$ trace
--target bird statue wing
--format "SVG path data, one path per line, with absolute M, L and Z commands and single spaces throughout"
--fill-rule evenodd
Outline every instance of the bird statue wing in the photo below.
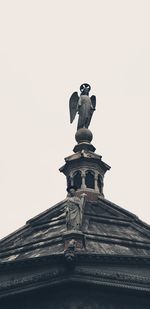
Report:
M 91 99 L 91 101 L 93 108 L 93 112 L 96 108 L 96 96 L 94 95 L 92 95 L 90 99 Z
M 70 123 L 72 123 L 76 115 L 78 108 L 78 103 L 79 97 L 77 92 L 74 92 L 71 96 L 69 102 L 70 118 Z

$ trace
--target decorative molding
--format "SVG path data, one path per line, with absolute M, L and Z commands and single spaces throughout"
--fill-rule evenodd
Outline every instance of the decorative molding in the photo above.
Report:
M 137 290 L 146 291 L 150 292 L 150 278 L 148 277 L 136 275 L 134 274 L 124 273 L 120 271 L 102 271 L 98 269 L 94 269 L 90 267 L 88 269 L 80 266 L 75 267 L 71 267 L 69 273 L 65 267 L 61 268 L 56 267 L 52 269 L 43 273 L 27 275 L 23 275 L 22 278 L 16 278 L 9 280 L 0 282 L 0 293 L 1 295 L 6 292 L 11 293 L 11 290 L 15 291 L 15 293 L 18 293 L 18 290 L 22 290 L 27 289 L 31 287 L 36 288 L 37 284 L 41 286 L 46 284 L 51 285 L 55 284 L 57 282 L 59 284 L 65 280 L 65 282 L 82 282 L 106 286 L 117 287 L 121 287 L 125 289 L 132 289 Z M 69 265 L 77 265 L 73 263 Z
M 150 256 L 139 256 L 135 255 L 131 256 L 127 255 L 120 255 L 98 254 L 82 252 L 77 251 L 76 254 L 78 262 L 78 265 L 82 264 L 89 265 L 99 265 L 97 264 L 103 265 L 101 264 L 108 265 L 141 265 L 141 267 L 150 266 Z M 40 257 L 32 258 L 21 260 L 11 261 L 0 263 L 0 271 L 4 272 L 2 271 L 9 269 L 13 269 L 22 268 L 22 266 L 25 270 L 29 266 L 41 265 L 45 265 L 50 263 L 50 265 L 55 265 L 57 262 L 57 265 L 62 265 L 63 263 L 64 252 L 61 253 L 53 254 L 52 254 L 48 256 L 44 256 Z
M 63 275 L 65 272 L 65 270 L 55 269 L 50 272 L 45 272 L 45 273 L 23 276 L 22 276 L 21 280 L 20 278 L 16 278 L 9 280 L 1 282 L 0 283 L 0 291 L 6 289 L 15 288 L 19 288 L 19 287 L 28 285 L 49 280 L 49 279 L 56 278 L 59 276 Z
M 81 275 L 93 277 L 104 279 L 109 281 L 110 280 L 117 280 L 118 284 L 121 281 L 134 284 L 134 283 L 138 284 L 149 285 L 149 289 L 150 287 L 150 278 L 133 274 L 119 272 L 117 271 L 115 272 L 114 270 L 113 272 L 108 270 L 107 272 L 99 271 L 101 270 L 97 269 L 96 270 L 92 268 L 86 269 L 84 267 L 82 268 L 78 267 L 80 268 L 76 269 L 76 273 L 78 273 Z

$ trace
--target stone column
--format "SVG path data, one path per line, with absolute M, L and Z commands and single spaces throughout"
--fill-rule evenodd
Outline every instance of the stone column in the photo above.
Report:
M 85 175 L 86 177 L 85 171 L 82 171 L 81 174 L 82 182 L 81 189 L 85 189 L 86 188 L 85 179 Z
M 98 192 L 99 192 L 98 181 L 98 174 L 96 172 L 94 177 L 95 183 L 95 191 Z

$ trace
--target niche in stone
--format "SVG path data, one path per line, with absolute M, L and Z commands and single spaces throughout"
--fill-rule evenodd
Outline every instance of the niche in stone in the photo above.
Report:
M 81 173 L 82 172 L 78 171 L 74 174 L 73 178 L 73 182 L 74 186 L 78 189 L 81 188 L 82 182 Z
M 87 171 L 86 173 L 85 182 L 87 188 L 95 189 L 94 188 L 94 176 L 92 172 L 91 171 Z

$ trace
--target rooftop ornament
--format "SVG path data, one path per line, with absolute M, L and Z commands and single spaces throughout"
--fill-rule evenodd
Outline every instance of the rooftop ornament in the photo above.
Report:
M 81 90 L 80 97 L 79 97 L 77 92 L 74 92 L 71 96 L 69 101 L 70 117 L 70 122 L 72 123 L 75 118 L 76 114 L 78 113 L 79 115 L 77 129 L 78 130 L 85 127 L 87 130 L 90 124 L 93 113 L 95 111 L 96 103 L 96 97 L 97 96 L 93 95 L 90 97 L 89 98 L 89 93 L 91 89 L 91 87 L 89 84 L 85 83 L 80 86 L 80 92 Z

